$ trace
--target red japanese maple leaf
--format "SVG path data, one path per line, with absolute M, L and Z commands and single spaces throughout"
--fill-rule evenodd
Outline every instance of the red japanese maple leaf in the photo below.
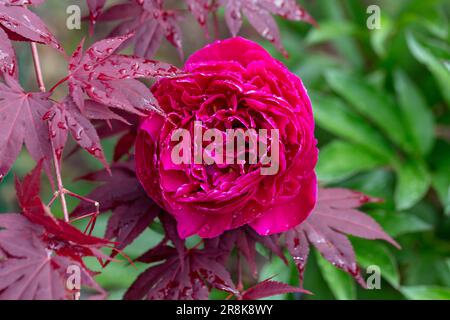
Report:
M 82 284 L 91 287 L 104 294 L 103 290 L 93 280 L 94 273 L 84 266 L 83 258 L 89 256 L 102 260 L 104 256 L 99 249 L 111 245 L 110 241 L 86 235 L 69 224 L 53 217 L 48 208 L 44 206 L 39 196 L 40 186 L 41 161 L 38 165 L 22 182 L 16 180 L 16 186 L 19 203 L 22 209 L 22 214 L 0 214 L 0 299 L 64 299 L 72 297 L 76 292 L 69 290 L 67 286 L 68 276 L 67 271 L 69 266 L 79 268 Z
M 205 245 L 208 248 L 223 252 L 222 261 L 225 264 L 232 250 L 236 248 L 238 251 L 245 259 L 253 276 L 256 278 L 258 273 L 256 261 L 257 255 L 256 244 L 258 243 L 265 247 L 272 253 L 276 255 L 286 263 L 288 262 L 285 257 L 280 244 L 278 235 L 266 236 L 260 236 L 252 229 L 248 227 L 241 227 L 241 228 L 227 232 L 216 238 L 206 240 Z
M 0 56 L 0 73 L 6 73 L 12 77 L 17 78 L 18 73 L 17 60 L 15 52 L 9 39 L 6 33 L 0 27 L 0 52 L 2 53 Z
M 218 7 L 215 1 L 211 0 L 185 0 L 189 10 L 191 13 L 197 20 L 200 25 L 205 31 L 207 36 L 209 35 L 208 30 L 207 22 L 208 16 L 211 12 L 215 12 Z
M 93 30 L 93 26 L 95 25 L 97 18 L 100 14 L 106 2 L 106 0 L 87 0 L 87 4 L 89 9 L 89 14 L 90 24 L 91 33 Z
M 66 287 L 66 282 L 68 278 L 66 274 L 67 268 L 72 265 L 82 268 L 79 264 L 63 256 L 55 256 L 52 250 L 49 250 L 46 242 L 41 239 L 42 234 L 45 232 L 43 228 L 36 226 L 31 223 L 24 217 L 18 214 L 0 214 L 0 227 L 5 229 L 0 231 L 0 299 L 5 300 L 36 300 L 40 299 L 51 300 L 60 300 L 69 298 L 70 293 Z
M 108 222 L 105 237 L 109 239 L 115 239 L 117 245 L 117 249 L 121 250 L 131 243 L 147 228 L 160 212 L 161 210 L 147 195 L 137 178 L 134 169 L 134 162 L 114 164 L 111 168 L 111 176 L 105 171 L 101 171 L 87 175 L 82 178 L 91 181 L 101 182 L 103 183 L 87 196 L 99 202 L 99 211 L 102 213 L 112 209 L 113 213 Z M 88 214 L 93 211 L 92 205 L 85 203 L 81 203 L 72 213 L 72 217 L 79 217 Z
M 138 114 L 142 111 L 155 111 L 162 112 L 155 98 L 144 84 L 134 79 L 139 78 L 170 77 L 178 74 L 178 69 L 166 63 L 130 56 L 114 54 L 123 42 L 130 38 L 132 34 L 102 40 L 95 43 L 82 55 L 83 40 L 72 56 L 69 63 L 69 87 L 70 93 L 76 105 L 83 111 L 84 105 L 84 92 L 94 101 L 107 106 Z
M 145 298 L 151 300 L 204 300 L 208 298 L 211 287 L 228 292 L 239 297 L 239 292 L 234 285 L 230 275 L 223 264 L 217 261 L 217 257 L 221 254 L 214 250 L 206 250 L 192 249 L 187 251 L 182 261 L 176 252 L 171 255 L 162 263 L 151 267 L 142 273 L 128 290 L 123 298 L 133 300 Z
M 294 293 L 311 293 L 301 288 L 294 287 L 284 283 L 268 279 L 259 283 L 254 286 L 249 288 L 242 293 L 241 300 L 255 300 L 281 294 Z
M 275 20 L 272 15 L 278 15 L 288 20 L 303 21 L 316 25 L 314 20 L 302 7 L 298 5 L 296 0 L 280 0 L 276 1 L 270 0 L 219 0 L 217 5 L 225 7 L 225 19 L 229 29 L 233 36 L 237 35 L 241 27 L 243 21 L 242 14 L 244 14 L 252 26 L 256 29 L 258 33 L 271 42 L 284 54 L 287 55 L 281 43 L 279 29 Z M 205 0 L 190 0 L 190 2 L 197 2 L 201 3 Z M 194 13 L 198 15 L 202 14 L 198 10 Z M 191 5 L 191 10 L 197 8 Z
M 49 120 L 50 126 L 50 134 L 57 157 L 60 161 L 63 150 L 67 140 L 68 132 L 70 132 L 72 136 L 79 146 L 86 150 L 95 157 L 99 159 L 105 167 L 109 169 L 109 165 L 106 161 L 102 148 L 99 137 L 94 126 L 89 119 L 94 119 L 109 120 L 114 119 L 124 121 L 124 119 L 114 113 L 107 107 L 92 101 L 86 101 L 82 111 L 76 106 L 71 98 L 67 97 L 63 102 L 54 104 L 51 110 L 46 113 L 44 119 Z
M 320 189 L 318 201 L 315 210 L 307 220 L 297 227 L 285 233 L 286 245 L 297 266 L 299 272 L 300 282 L 303 278 L 303 272 L 309 255 L 310 245 L 312 245 L 318 249 L 322 256 L 335 266 L 349 273 L 364 287 L 365 283 L 361 276 L 360 271 L 355 259 L 355 254 L 352 246 L 346 235 L 347 234 L 367 239 L 381 239 L 386 241 L 399 248 L 397 242 L 384 232 L 374 219 L 355 208 L 369 202 L 375 202 L 376 200 L 357 192 L 344 189 Z
M 24 143 L 33 159 L 37 161 L 44 159 L 44 164 L 47 174 L 51 177 L 51 169 L 52 151 L 47 123 L 43 119 L 44 115 L 48 112 L 53 103 L 49 100 L 50 93 L 29 93 L 24 91 L 18 82 L 7 74 L 4 74 L 5 83 L 0 83 L 0 180 L 5 176 L 15 161 Z
M 0 3 L 4 3 L 6 4 L 18 6 L 29 5 L 39 5 L 45 2 L 47 0 L 0 0 Z
M 134 31 L 135 36 L 125 43 L 124 46 L 134 44 L 134 54 L 141 57 L 152 58 L 160 46 L 164 37 L 177 49 L 181 57 L 183 57 L 182 44 L 182 34 L 178 23 L 181 17 L 176 11 L 170 10 L 165 10 L 162 5 L 162 1 L 148 0 L 144 0 L 118 4 L 111 7 L 102 13 L 98 18 L 99 21 L 110 21 L 123 20 L 120 24 L 115 27 L 110 36 L 124 35 Z
M 43 21 L 35 14 L 23 6 L 17 6 L 20 4 L 39 4 L 43 1 L 27 1 L 25 0 L 19 1 L 10 0 L 0 3 L 0 27 L 4 29 L 11 40 L 30 41 L 49 45 L 61 51 L 63 51 L 61 46 L 53 34 L 48 29 Z

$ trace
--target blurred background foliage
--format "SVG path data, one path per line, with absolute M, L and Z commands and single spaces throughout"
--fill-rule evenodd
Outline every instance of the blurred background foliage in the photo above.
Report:
M 450 2 L 443 0 L 371 0 L 301 0 L 302 4 L 320 24 L 319 30 L 303 23 L 279 20 L 283 43 L 290 55 L 287 60 L 247 25 L 241 31 L 241 35 L 259 42 L 297 74 L 301 77 L 311 96 L 316 120 L 320 156 L 317 172 L 322 185 L 355 189 L 383 199 L 384 203 L 366 207 L 367 211 L 401 244 L 403 250 L 397 250 L 381 242 L 352 239 L 358 261 L 363 268 L 373 265 L 380 266 L 382 279 L 381 290 L 363 290 L 346 274 L 336 269 L 316 253 L 310 260 L 305 272 L 305 288 L 313 292 L 312 296 L 285 295 L 274 298 L 298 299 L 450 299 Z M 49 0 L 37 10 L 70 54 L 82 37 L 87 35 L 89 44 L 95 40 L 87 34 L 87 24 L 80 30 L 68 31 L 65 27 L 66 9 L 69 4 L 79 4 L 86 13 L 84 1 Z M 112 299 L 118 299 L 142 270 L 142 266 L 132 267 L 123 262 L 110 264 L 98 278 L 99 283 L 109 291 Z M 73 179 L 101 166 L 88 155 L 80 152 L 65 160 L 63 170 L 66 187 L 82 195 L 87 194 L 94 186 Z M 49 87 L 65 75 L 66 61 L 53 50 L 40 47 L 45 80 Z M 297 272 L 275 258 L 271 262 L 261 261 L 261 280 L 270 277 L 293 284 L 297 283 Z M 210 41 L 203 38 L 203 31 L 189 15 L 183 23 L 184 51 L 188 55 Z M 20 78 L 26 89 L 36 90 L 28 44 L 18 43 L 16 47 L 20 62 Z M 125 250 L 132 259 L 162 239 L 157 225 L 150 228 Z M 0 212 L 13 212 L 17 210 L 13 185 L 13 175 L 9 174 L 0 186 Z M 381 13 L 381 28 L 372 30 L 367 27 L 368 5 L 378 5 Z M 15 175 L 22 176 L 35 165 L 24 151 L 12 170 Z M 158 53 L 156 59 L 182 65 L 174 49 L 165 44 Z M 104 141 L 105 152 L 111 161 L 115 137 Z M 102 236 L 107 218 L 105 214 L 97 224 L 96 234 Z M 111 28 L 106 24 L 97 29 L 99 36 L 105 36 Z M 221 38 L 229 37 L 222 19 L 220 23 Z M 63 85 L 55 94 L 61 98 L 66 91 Z M 51 191 L 45 186 L 43 194 L 50 198 Z M 218 292 L 213 298 L 223 298 Z M 77 201 L 72 201 L 69 206 L 74 207 Z

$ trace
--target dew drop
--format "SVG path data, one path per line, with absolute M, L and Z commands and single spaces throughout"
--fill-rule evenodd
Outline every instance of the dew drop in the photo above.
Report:
M 53 115 L 53 111 L 51 110 L 48 111 L 43 115 L 42 120 L 45 121 L 49 120 L 52 116 Z
M 66 123 L 61 121 L 57 123 L 57 125 L 59 129 L 66 130 L 67 128 Z

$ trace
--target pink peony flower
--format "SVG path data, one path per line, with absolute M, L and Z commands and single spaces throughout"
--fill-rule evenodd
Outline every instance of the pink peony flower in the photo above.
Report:
M 248 224 L 262 236 L 286 231 L 304 221 L 315 206 L 317 194 L 317 182 L 314 170 L 318 155 L 314 133 L 314 121 L 310 101 L 301 80 L 256 43 L 242 38 L 232 38 L 209 45 L 192 55 L 183 67 L 187 74 L 180 77 L 160 80 L 152 87 L 152 91 L 168 117 L 153 114 L 144 119 L 140 127 L 136 144 L 136 168 L 138 177 L 150 197 L 177 219 L 178 233 L 183 238 L 196 234 L 206 238 L 218 236 L 225 231 Z M 172 140 L 175 130 L 182 128 L 193 134 L 195 124 L 201 121 L 202 131 L 213 127 L 226 135 L 227 129 L 255 129 L 278 130 L 279 136 L 277 170 L 275 174 L 262 174 L 262 170 L 269 165 L 260 162 L 255 164 L 245 163 L 226 164 L 212 163 L 177 163 L 172 156 L 177 142 Z M 274 135 L 269 134 L 267 141 L 274 142 Z M 198 143 L 192 142 L 192 149 L 198 148 Z M 267 156 L 276 151 L 271 147 Z M 202 147 L 208 144 L 201 140 Z

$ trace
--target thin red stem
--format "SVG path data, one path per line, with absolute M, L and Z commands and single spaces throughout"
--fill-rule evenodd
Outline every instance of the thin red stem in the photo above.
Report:
M 69 75 L 64 78 L 58 81 L 49 91 L 52 92 L 60 85 L 65 82 L 70 78 L 70 75 Z
M 31 42 L 31 48 L 35 71 L 37 83 L 38 83 L 40 91 L 45 92 L 46 90 L 45 85 L 43 79 L 41 66 L 39 56 L 36 43 L 35 42 Z
M 59 191 L 55 191 L 51 199 L 47 205 L 47 207 L 51 207 L 56 199 L 59 197 Z
M 60 167 L 61 165 L 59 160 L 58 159 L 55 151 L 53 151 L 53 158 L 55 169 L 58 187 L 58 189 L 61 201 L 61 204 L 64 216 L 64 220 L 69 223 L 69 217 L 65 195 L 65 191 L 62 180 Z M 53 148 L 53 144 L 52 142 L 52 146 Z
M 62 180 L 60 166 L 60 162 L 56 154 L 55 149 L 52 142 L 53 156 L 53 160 L 55 168 L 58 187 L 58 189 L 65 221 L 69 223 L 69 217 L 65 195 L 65 191 Z M 41 91 L 44 92 L 46 91 L 45 85 L 43 79 L 42 72 L 39 55 L 36 43 L 31 42 L 31 48 L 34 65 L 36 76 L 37 82 Z

